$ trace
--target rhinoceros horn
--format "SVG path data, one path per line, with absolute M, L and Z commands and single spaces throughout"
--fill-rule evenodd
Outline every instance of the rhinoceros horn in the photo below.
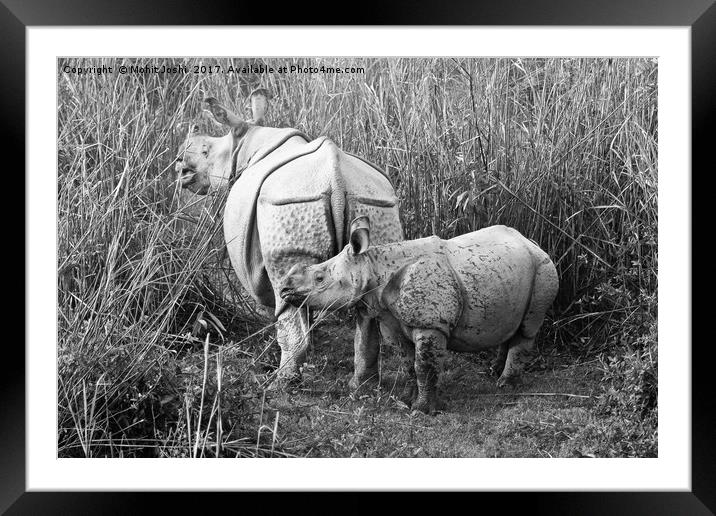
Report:
M 355 218 L 351 223 L 350 228 L 350 242 L 353 250 L 353 254 L 356 255 L 364 253 L 368 248 L 370 244 L 370 222 L 368 216 L 363 215 Z

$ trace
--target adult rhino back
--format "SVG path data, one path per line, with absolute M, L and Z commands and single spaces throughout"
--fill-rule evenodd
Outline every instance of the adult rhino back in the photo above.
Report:
M 275 306 L 277 316 L 287 305 L 274 292 L 273 285 L 296 263 L 318 263 L 338 253 L 347 242 L 348 221 L 360 215 L 370 216 L 376 221 L 375 239 L 379 244 L 402 240 L 403 234 L 398 214 L 397 199 L 389 181 L 379 169 L 342 151 L 328 138 L 320 138 L 311 142 L 290 140 L 286 148 L 280 147 L 257 163 L 246 168 L 231 190 L 225 211 L 224 228 L 227 245 L 232 261 L 242 282 L 255 299 L 266 306 Z
M 266 181 L 261 190 L 259 200 L 260 206 L 276 206 L 276 212 L 286 211 L 279 207 L 294 204 L 308 204 L 317 202 L 326 207 L 327 211 L 319 215 L 319 221 L 315 221 L 306 213 L 301 222 L 286 218 L 285 223 L 293 224 L 301 231 L 320 226 L 331 233 L 333 244 L 330 256 L 337 254 L 347 242 L 348 222 L 357 216 L 365 215 L 376 221 L 374 232 L 376 241 L 385 243 L 403 239 L 402 228 L 397 217 L 397 198 L 387 177 L 376 166 L 343 151 L 328 138 L 321 138 L 314 152 L 305 154 L 276 170 Z

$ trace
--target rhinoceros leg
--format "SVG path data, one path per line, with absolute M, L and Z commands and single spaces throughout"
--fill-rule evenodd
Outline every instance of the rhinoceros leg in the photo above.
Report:
M 433 414 L 441 408 L 438 403 L 437 388 L 439 374 L 441 369 L 443 356 L 446 348 L 446 336 L 438 330 L 416 329 L 412 331 L 415 345 L 415 371 L 418 389 L 418 396 L 412 406 L 413 410 L 421 411 L 427 414 Z
M 277 331 L 277 340 L 281 350 L 281 356 L 279 368 L 277 372 L 277 386 L 281 387 L 300 380 L 300 366 L 304 362 L 307 348 L 310 343 L 310 333 L 308 323 L 308 314 L 305 308 L 288 307 L 279 317 L 276 325 Z
M 519 329 L 515 335 L 508 342 L 509 349 L 504 369 L 497 383 L 498 387 L 509 385 L 513 386 L 521 383 L 521 373 L 532 352 L 536 335 L 543 323 L 546 312 L 556 296 L 558 288 L 558 279 L 555 266 L 548 257 L 544 257 L 536 272 L 531 298 Z
M 356 329 L 354 339 L 354 374 L 349 383 L 349 387 L 353 390 L 356 390 L 368 382 L 377 379 L 378 371 L 378 360 L 380 348 L 380 333 L 378 330 L 378 323 L 376 319 L 365 316 L 357 313 Z
M 385 319 L 380 321 L 380 332 L 384 342 L 388 347 L 399 348 L 402 364 L 407 376 L 401 395 L 398 399 L 410 407 L 417 397 L 417 387 L 415 369 L 415 345 L 403 333 L 399 323 L 395 320 L 391 319 Z
M 517 386 L 522 382 L 521 377 L 521 373 L 531 354 L 534 344 L 534 338 L 526 338 L 519 332 L 508 341 L 509 348 L 503 370 L 497 382 L 497 386 L 501 388 L 507 386 Z
M 404 403 L 410 407 L 414 402 L 418 394 L 415 367 L 415 345 L 401 335 L 398 338 L 400 342 L 401 356 L 407 374 L 407 378 L 400 399 Z
M 504 369 L 508 353 L 509 347 L 509 341 L 502 344 L 498 347 L 498 351 L 496 357 L 492 362 L 490 368 L 490 373 L 495 376 L 500 376 Z

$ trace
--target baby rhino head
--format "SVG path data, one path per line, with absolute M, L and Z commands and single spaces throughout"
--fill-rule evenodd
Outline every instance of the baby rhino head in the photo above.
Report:
M 369 222 L 367 217 L 363 216 L 354 220 L 351 225 L 350 243 L 336 256 L 322 263 L 311 265 L 295 264 L 283 279 L 279 288 L 279 293 L 282 298 L 294 306 L 306 305 L 313 308 L 336 310 L 355 305 L 365 292 L 369 279 L 370 269 L 368 259 L 364 254 L 369 246 Z

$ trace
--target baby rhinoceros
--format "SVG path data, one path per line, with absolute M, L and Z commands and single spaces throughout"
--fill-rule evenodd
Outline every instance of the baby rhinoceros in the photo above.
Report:
M 526 352 L 532 349 L 535 337 L 558 290 L 558 279 L 555 266 L 546 253 L 516 230 L 502 225 L 493 226 L 448 240 L 431 237 L 370 247 L 369 222 L 366 217 L 358 217 L 351 225 L 350 243 L 336 256 L 320 264 L 294 266 L 283 279 L 279 295 L 294 305 L 306 304 L 313 308 L 334 309 L 356 305 L 358 310 L 378 318 L 383 336 L 392 335 L 397 338 L 407 360 L 408 379 L 402 399 L 415 410 L 433 414 L 438 409 L 437 386 L 442 352 L 446 349 L 463 352 L 473 352 L 499 346 L 498 356 L 493 366 L 499 375 L 498 386 L 518 384 Z

